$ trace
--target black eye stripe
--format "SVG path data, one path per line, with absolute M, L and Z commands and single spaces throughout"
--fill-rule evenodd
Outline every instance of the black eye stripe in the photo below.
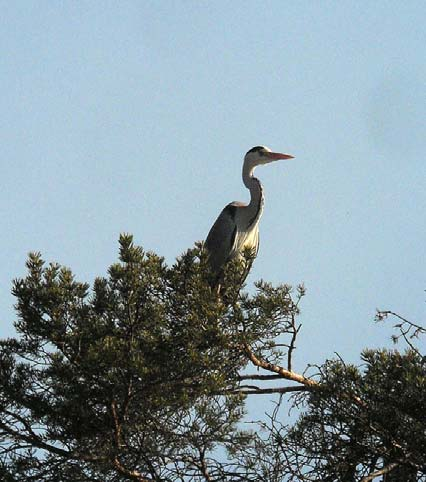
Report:
M 261 151 L 265 149 L 264 148 L 263 146 L 258 146 L 251 148 L 248 152 L 248 153 Z

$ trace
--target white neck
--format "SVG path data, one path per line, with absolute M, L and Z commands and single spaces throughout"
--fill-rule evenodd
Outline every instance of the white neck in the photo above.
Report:
M 249 189 L 251 197 L 249 205 L 247 207 L 247 223 L 250 225 L 258 221 L 262 214 L 264 201 L 263 190 L 262 185 L 259 180 L 253 175 L 256 165 L 254 164 L 245 162 L 243 166 L 242 178 L 245 186 Z

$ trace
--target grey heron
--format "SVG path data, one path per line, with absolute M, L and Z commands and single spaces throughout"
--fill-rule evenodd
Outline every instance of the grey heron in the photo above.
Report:
M 241 258 L 247 249 L 256 256 L 259 245 L 259 222 L 263 212 L 264 202 L 264 197 L 262 183 L 252 174 L 257 166 L 267 164 L 282 159 L 290 159 L 295 156 L 274 152 L 264 146 L 255 146 L 245 154 L 242 172 L 243 183 L 249 189 L 251 198 L 249 204 L 235 201 L 227 205 L 221 212 L 209 232 L 204 245 L 207 251 L 209 264 L 213 277 L 213 285 L 218 286 L 224 268 L 227 262 L 237 257 Z M 246 276 L 250 267 L 248 266 Z

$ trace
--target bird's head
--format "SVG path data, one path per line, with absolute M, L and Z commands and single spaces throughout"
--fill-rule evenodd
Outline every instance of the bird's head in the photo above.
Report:
M 262 146 L 256 146 L 249 150 L 246 154 L 244 160 L 246 165 L 253 167 L 260 165 L 266 164 L 282 159 L 292 159 L 294 156 L 287 154 L 272 152 L 268 147 Z

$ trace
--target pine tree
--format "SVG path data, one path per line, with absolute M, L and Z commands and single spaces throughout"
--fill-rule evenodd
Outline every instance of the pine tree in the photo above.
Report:
M 403 320 L 399 326 L 409 346 L 407 351 L 366 350 L 362 355 L 363 367 L 347 365 L 340 359 L 327 361 L 310 377 L 293 370 L 293 356 L 300 327 L 297 316 L 305 288 L 258 282 L 253 296 L 241 290 L 245 263 L 236 261 L 228 265 L 220 295 L 210 288 L 208 266 L 200 244 L 184 253 L 173 266 L 167 266 L 164 259 L 133 244 L 131 235 L 120 236 L 119 261 L 110 267 L 107 276 L 95 280 L 92 287 L 77 281 L 70 270 L 55 263 L 46 264 L 38 253 L 29 255 L 27 276 L 14 282 L 13 293 L 16 298 L 16 337 L 0 341 L 0 479 L 6 482 L 163 481 L 367 481 L 372 474 L 425 481 L 426 361 L 409 336 L 423 334 L 423 328 Z M 301 411 L 296 424 L 283 426 L 279 402 L 267 421 L 246 425 L 242 423 L 247 396 L 270 394 L 291 395 L 289 402 Z M 261 386 L 272 381 L 274 386 Z

